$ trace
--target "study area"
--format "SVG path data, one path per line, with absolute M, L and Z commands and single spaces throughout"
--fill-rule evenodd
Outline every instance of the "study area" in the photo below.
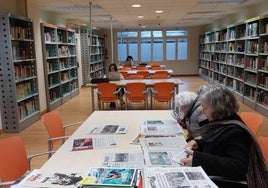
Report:
M 12 0 L 2 3 L 0 10 L 1 19 L 0 70 L 1 85 L 0 130 L 0 141 L 18 135 L 22 140 L 28 155 L 48 151 L 47 139 L 49 135 L 42 118 L 50 112 L 58 111 L 65 125 L 81 121 L 81 126 L 67 128 L 65 134 L 71 136 L 49 159 L 45 156 L 33 158 L 31 167 L 45 173 L 59 173 L 63 169 L 62 173 L 72 173 L 70 169 L 80 169 L 83 177 L 91 167 L 101 166 L 105 151 L 118 152 L 144 152 L 140 145 L 129 144 L 139 133 L 141 124 L 146 120 L 173 120 L 188 113 L 180 114 L 182 107 L 176 107 L 178 96 L 185 91 L 197 92 L 199 86 L 221 86 L 224 92 L 231 92 L 241 106 L 237 112 L 248 128 L 250 123 L 257 124 L 257 117 L 261 119 L 257 128 L 253 131 L 263 153 L 268 151 L 263 146 L 268 137 L 267 68 L 267 50 L 268 16 L 266 0 L 230 0 L 210 1 L 203 0 L 173 1 L 156 1 L 134 2 L 117 0 L 113 1 L 73 1 Z M 70 149 L 73 140 L 88 137 L 87 131 L 90 127 L 105 124 L 128 125 L 127 133 L 104 137 L 97 142 L 101 144 L 116 140 L 119 146 L 103 149 L 95 149 L 75 152 Z M 92 83 L 92 79 L 104 79 L 111 64 L 115 64 L 123 79 L 112 82 L 109 78 L 107 83 L 115 85 L 116 101 L 102 101 L 98 87 L 99 83 Z M 157 101 L 158 91 L 153 87 L 159 83 L 173 83 L 168 102 Z M 130 84 L 139 83 L 144 88 L 141 92 L 143 96 L 142 102 L 131 99 Z M 203 176 L 211 175 L 205 164 L 200 164 L 205 170 Z M 257 116 L 252 117 L 246 113 L 247 120 L 243 117 L 242 112 L 252 112 Z M 165 78 L 155 77 L 159 72 L 165 74 Z M 187 135 L 187 126 L 177 123 L 185 131 Z M 131 64 L 126 64 L 128 56 L 132 56 Z M 187 167 L 191 167 L 188 161 L 184 161 Z M 193 151 L 196 160 L 198 151 Z M 251 187 L 251 178 L 246 183 Z M 190 156 L 193 150 L 186 150 Z M 154 187 L 152 183 L 144 187 Z M 246 158 L 242 163 L 249 164 Z M 173 110 L 178 114 L 174 117 Z M 85 159 L 86 165 L 82 164 Z

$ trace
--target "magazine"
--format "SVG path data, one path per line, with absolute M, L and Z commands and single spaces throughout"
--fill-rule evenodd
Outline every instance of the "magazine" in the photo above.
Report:
M 18 187 L 49 187 L 51 188 L 56 187 L 60 187 L 60 186 L 68 188 L 74 188 L 80 185 L 79 184 L 79 183 L 82 179 L 82 177 L 80 173 L 75 173 L 77 172 L 71 173 L 65 173 L 57 172 L 50 174 L 46 174 L 42 172 L 38 169 L 36 169 L 29 173 L 17 186 L 11 186 L 15 188 Z
M 141 178 L 139 178 L 140 174 L 138 169 L 132 168 L 111 168 L 101 167 L 97 167 L 95 168 L 91 168 L 87 174 L 80 182 L 81 185 L 86 186 L 103 186 L 101 187 L 110 186 L 117 186 L 134 187 L 137 185 L 137 181 Z
M 134 153 L 126 152 L 119 152 L 115 153 L 105 153 L 103 157 L 102 164 L 102 166 L 107 167 L 113 167 L 130 168 L 142 168 L 144 165 L 144 160 L 143 153 L 141 152 L 132 152 Z
M 171 120 L 147 120 L 140 126 L 141 132 L 142 135 L 149 136 L 157 136 L 155 135 L 162 136 L 168 136 L 183 135 L 184 133 L 179 124 L 173 119 L 169 119 Z
M 116 140 L 117 139 L 113 136 L 101 136 L 97 137 L 93 137 L 83 138 L 78 138 L 73 140 L 72 151 L 86 150 L 97 149 L 103 148 L 114 147 L 118 146 Z
M 125 134 L 127 132 L 128 126 L 126 125 L 111 124 L 108 124 L 104 125 L 100 125 L 91 127 L 89 131 L 90 134 Z
M 206 187 L 209 188 L 217 188 L 217 186 L 207 175 L 202 168 L 203 167 L 198 166 L 200 167 L 167 167 L 163 168 L 159 167 L 145 167 L 142 172 L 143 182 L 143 188 L 157 188 L 161 187 L 166 188 L 183 187 L 192 188 L 202 188 Z

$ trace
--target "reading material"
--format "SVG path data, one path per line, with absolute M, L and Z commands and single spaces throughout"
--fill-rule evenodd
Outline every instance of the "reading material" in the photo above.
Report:
M 128 126 L 126 125 L 110 124 L 109 125 L 107 124 L 108 125 L 93 126 L 89 131 L 90 134 L 125 134 L 127 131 Z
M 117 145 L 116 138 L 113 136 L 100 136 L 98 137 L 81 138 L 75 139 L 73 140 L 72 151 L 87 150 L 93 149 L 97 149 L 111 147 L 116 147 Z
M 134 153 L 126 152 L 119 152 L 117 153 L 105 153 L 103 157 L 102 164 L 102 166 L 107 167 L 113 167 L 130 168 L 142 168 L 144 165 L 144 158 L 142 152 L 132 152 Z
M 207 187 L 212 188 L 216 188 L 218 187 L 214 184 L 201 167 L 168 167 L 164 168 L 158 167 L 145 167 L 142 174 L 143 180 L 143 188 L 154 188 L 158 187 L 171 188 L 177 187 L 198 188 L 202 188 Z
M 88 173 L 83 179 L 80 183 L 81 185 L 90 186 L 88 185 L 97 186 L 104 186 L 102 187 L 109 186 L 127 186 L 129 187 L 136 186 L 137 181 L 139 174 L 137 169 L 131 168 L 108 168 L 99 167 L 95 168 L 91 168 Z

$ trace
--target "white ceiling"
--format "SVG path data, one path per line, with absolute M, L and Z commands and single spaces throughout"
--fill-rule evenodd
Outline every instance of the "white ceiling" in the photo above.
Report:
M 111 24 L 113 28 L 118 28 L 127 29 L 136 28 L 144 26 L 148 28 L 190 27 L 208 24 L 216 20 L 239 11 L 253 5 L 260 4 L 266 0 L 91 0 L 35 0 L 42 10 L 62 15 L 68 22 L 77 24 L 78 25 L 85 24 L 89 25 L 90 21 L 90 11 L 91 13 L 91 22 L 93 27 L 100 28 L 110 28 Z M 203 2 L 216 2 L 221 4 L 213 5 L 208 5 L 206 6 L 199 4 Z M 226 2 L 233 3 L 238 1 L 242 4 L 236 5 L 225 4 Z M 131 4 L 140 4 L 141 8 L 132 8 Z M 163 10 L 162 14 L 155 13 L 155 10 Z M 143 19 L 138 19 L 139 14 L 143 16 Z

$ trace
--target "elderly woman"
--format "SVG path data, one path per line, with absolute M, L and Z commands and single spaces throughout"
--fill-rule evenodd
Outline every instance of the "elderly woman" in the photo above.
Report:
M 208 122 L 207 117 L 203 114 L 202 109 L 199 98 L 199 94 L 206 90 L 208 88 L 205 86 L 200 86 L 197 91 L 196 93 L 191 91 L 184 91 L 175 96 L 175 105 L 179 112 L 177 113 L 179 114 L 177 118 L 178 122 L 183 128 L 187 129 L 188 134 L 187 135 L 187 141 L 191 140 L 199 136 L 199 128 Z
M 209 123 L 205 125 L 201 128 L 201 138 L 192 140 L 186 145 L 186 151 L 190 156 L 181 160 L 186 166 L 202 166 L 202 167 L 208 175 L 221 176 L 237 180 L 247 180 L 248 187 L 252 188 L 255 187 L 261 188 L 268 187 L 268 173 L 264 158 L 254 136 L 241 119 L 237 113 L 239 109 L 238 103 L 235 97 L 228 89 L 218 86 L 213 86 L 200 95 L 200 99 L 204 114 L 208 117 Z M 232 183 L 228 184 L 220 182 L 215 182 L 220 187 L 238 187 L 238 185 L 232 185 Z

